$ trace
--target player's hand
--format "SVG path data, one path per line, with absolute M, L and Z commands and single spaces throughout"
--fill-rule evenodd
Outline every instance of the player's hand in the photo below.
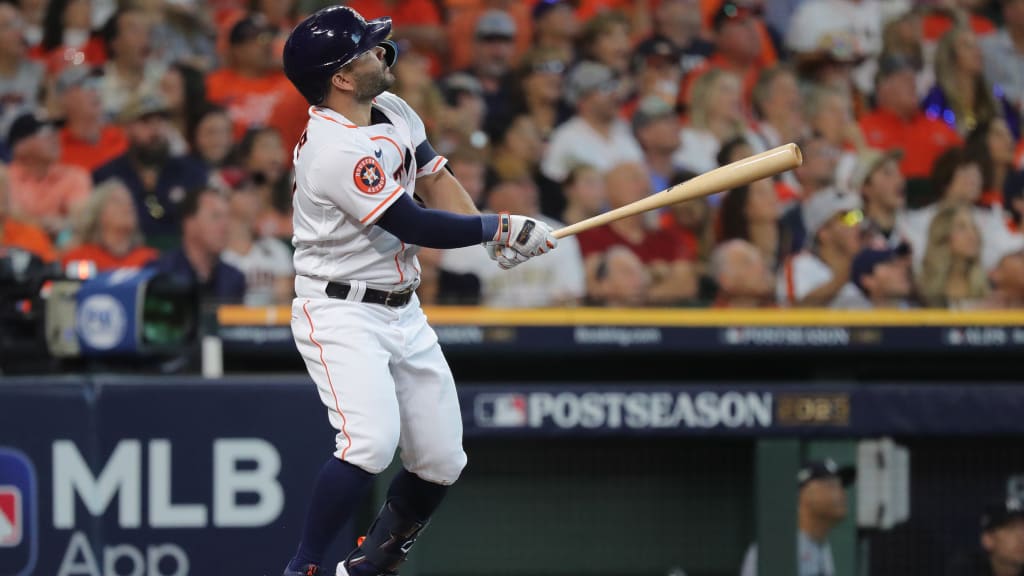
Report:
M 495 241 L 483 242 L 483 246 L 488 255 L 492 260 L 496 261 L 500 268 L 507 270 L 527 261 L 530 258 L 517 252 L 513 249 L 502 245 Z
M 523 256 L 534 257 L 548 252 L 557 246 L 558 240 L 553 235 L 553 231 L 548 225 L 541 221 L 521 215 L 512 215 L 503 212 L 499 214 L 500 219 L 497 233 L 494 240 L 499 246 L 506 246 Z

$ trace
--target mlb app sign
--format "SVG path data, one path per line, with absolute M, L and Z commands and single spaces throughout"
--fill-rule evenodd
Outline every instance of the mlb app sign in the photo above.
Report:
M 37 557 L 37 546 L 36 527 L 37 523 L 36 482 L 34 469 L 29 459 L 22 452 L 0 447 L 0 576 L 26 576 L 33 573 Z

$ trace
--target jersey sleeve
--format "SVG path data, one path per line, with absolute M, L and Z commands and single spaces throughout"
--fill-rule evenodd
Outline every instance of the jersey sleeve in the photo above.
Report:
M 391 204 L 395 202 L 405 190 L 399 183 L 389 177 L 370 147 L 356 146 L 342 150 L 331 148 L 318 155 L 309 174 L 311 188 L 325 201 L 337 207 L 355 222 L 364 227 L 373 225 Z
M 377 103 L 391 111 L 401 115 L 405 120 L 410 130 L 411 141 L 413 144 L 417 169 L 416 178 L 436 173 L 442 169 L 447 163 L 447 159 L 436 152 L 427 138 L 425 126 L 421 118 L 404 99 L 389 92 L 383 92 L 377 99 Z

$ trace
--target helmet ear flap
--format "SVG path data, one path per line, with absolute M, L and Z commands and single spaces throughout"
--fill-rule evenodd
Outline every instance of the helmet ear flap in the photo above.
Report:
M 385 62 L 389 68 L 394 65 L 397 60 L 399 49 L 397 44 L 390 40 L 384 40 L 378 45 L 385 49 Z

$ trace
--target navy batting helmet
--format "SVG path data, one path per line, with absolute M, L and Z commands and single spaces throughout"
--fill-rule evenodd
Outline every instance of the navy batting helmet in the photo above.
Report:
M 320 104 L 327 95 L 330 78 L 341 68 L 366 52 L 380 45 L 386 49 L 385 60 L 388 66 L 393 65 L 397 57 L 398 47 L 388 39 L 391 31 L 391 19 L 387 17 L 367 21 L 355 10 L 342 6 L 333 6 L 319 10 L 306 18 L 293 29 L 284 46 L 283 59 L 285 74 L 310 104 Z

